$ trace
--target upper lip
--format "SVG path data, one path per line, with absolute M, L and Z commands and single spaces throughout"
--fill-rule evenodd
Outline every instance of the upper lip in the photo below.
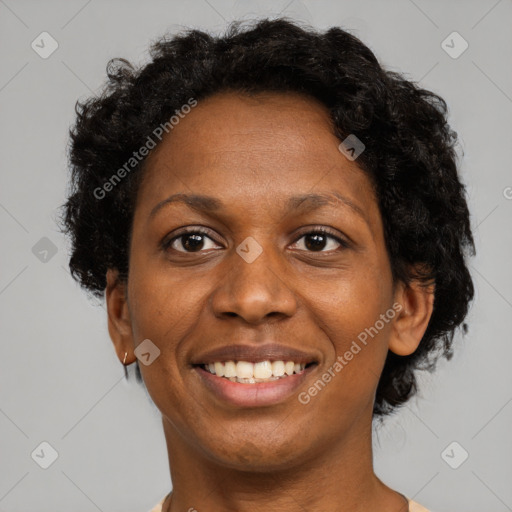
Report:
M 261 345 L 245 345 L 241 344 L 231 345 L 227 345 L 219 347 L 193 357 L 191 361 L 192 365 L 207 364 L 216 362 L 235 361 L 259 362 L 268 360 L 271 361 L 292 361 L 296 363 L 307 363 L 318 362 L 318 358 L 315 356 L 294 348 L 279 344 L 272 343 Z

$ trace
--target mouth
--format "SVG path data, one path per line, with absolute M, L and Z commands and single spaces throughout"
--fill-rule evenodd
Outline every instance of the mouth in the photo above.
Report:
M 218 377 L 230 380 L 230 381 L 245 384 L 253 384 L 273 381 L 286 378 L 293 375 L 299 374 L 307 368 L 317 365 L 317 361 L 312 361 L 308 363 L 279 360 L 274 361 L 268 360 L 255 362 L 243 361 L 234 361 L 218 361 L 206 364 L 199 364 L 193 365 Z
M 193 369 L 195 374 L 199 376 L 200 382 L 217 400 L 238 407 L 256 407 L 273 405 L 284 401 L 294 394 L 309 375 L 314 372 L 318 365 L 316 361 L 296 363 L 297 362 L 280 360 L 272 361 L 268 360 L 255 362 L 230 360 L 231 361 L 194 364 Z

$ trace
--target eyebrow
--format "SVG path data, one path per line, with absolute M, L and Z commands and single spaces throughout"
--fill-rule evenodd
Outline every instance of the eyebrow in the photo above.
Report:
M 351 209 L 370 226 L 370 224 L 363 210 L 350 199 L 336 192 L 328 193 L 312 193 L 294 196 L 290 197 L 286 203 L 286 208 L 287 212 L 295 211 L 303 213 L 311 211 L 327 205 L 336 205 L 340 202 Z M 207 213 L 222 210 L 225 205 L 218 199 L 210 196 L 194 194 L 177 193 L 161 201 L 153 207 L 149 215 L 148 221 L 152 219 L 156 214 L 160 210 L 166 205 L 174 203 L 181 203 L 200 213 Z
M 174 194 L 156 204 L 149 214 L 149 220 L 155 216 L 157 212 L 167 205 L 173 203 L 182 203 L 199 212 L 217 211 L 223 208 L 223 203 L 219 200 L 211 196 L 177 193 L 179 194 Z

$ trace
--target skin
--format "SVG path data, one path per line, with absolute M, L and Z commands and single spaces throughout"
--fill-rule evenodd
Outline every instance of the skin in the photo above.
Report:
M 404 497 L 381 482 L 373 471 L 371 427 L 375 393 L 388 349 L 402 356 L 414 353 L 426 329 L 433 307 L 433 290 L 413 284 L 393 283 L 385 245 L 382 220 L 370 180 L 354 161 L 349 161 L 338 149 L 340 140 L 333 135 L 327 110 L 314 100 L 297 94 L 262 93 L 251 97 L 225 92 L 200 101 L 146 159 L 145 175 L 137 198 L 130 249 L 130 270 L 127 284 L 118 281 L 116 269 L 108 270 L 106 294 L 110 334 L 120 361 L 135 362 L 134 348 L 147 337 L 162 351 L 152 364 L 140 366 L 147 390 L 162 414 L 173 487 L 172 500 L 165 500 L 163 512 L 185 511 L 193 507 L 200 512 L 249 512 L 311 510 L 349 512 L 406 512 Z M 207 389 L 189 364 L 192 355 L 233 342 L 259 343 L 265 338 L 317 355 L 320 364 L 298 391 L 306 390 L 349 349 L 358 334 L 374 324 L 396 302 L 403 309 L 305 406 L 295 397 L 270 407 L 238 408 L 219 400 Z M 223 202 L 222 209 L 200 213 L 179 202 L 169 203 L 150 218 L 150 211 L 161 201 L 176 193 L 209 195 Z M 311 193 L 338 193 L 359 209 L 361 215 L 341 200 L 313 209 L 285 210 L 288 197 Z M 198 252 L 185 250 L 186 238 L 177 239 L 166 251 L 159 245 L 186 225 L 192 229 L 200 225 L 210 230 Z M 322 225 L 350 243 L 346 248 L 328 236 L 318 250 L 311 249 L 306 235 Z M 264 252 L 249 265 L 234 249 L 250 235 L 260 244 Z

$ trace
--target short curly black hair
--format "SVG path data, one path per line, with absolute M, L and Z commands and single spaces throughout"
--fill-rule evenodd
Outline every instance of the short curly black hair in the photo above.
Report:
M 467 332 L 467 325 L 463 322 L 474 294 L 473 284 L 466 262 L 468 254 L 475 255 L 465 188 L 459 179 L 456 161 L 457 136 L 447 124 L 447 103 L 437 94 L 421 88 L 398 73 L 384 69 L 370 49 L 352 34 L 338 27 L 331 28 L 322 33 L 285 18 L 257 20 L 244 27 L 240 21 L 232 23 L 223 36 L 213 36 L 203 31 L 190 29 L 173 36 L 165 36 L 153 43 L 149 50 L 151 61 L 137 69 L 125 59 L 112 59 L 107 66 L 108 79 L 100 96 L 76 103 L 77 122 L 70 130 L 69 158 L 71 170 L 70 190 L 61 217 L 62 231 L 71 237 L 72 251 L 69 266 L 73 278 L 96 297 L 104 297 L 107 268 L 116 268 L 125 282 L 128 278 L 130 236 L 136 196 L 146 159 L 141 159 L 129 174 L 100 199 L 96 191 L 142 147 L 156 127 L 163 124 L 191 98 L 198 101 L 219 92 L 232 91 L 249 95 L 265 92 L 300 93 L 317 99 L 328 109 L 335 134 L 342 140 L 353 133 L 367 146 L 356 162 L 370 178 L 378 199 L 393 278 L 408 284 L 413 278 L 426 285 L 435 283 L 434 309 L 426 331 L 416 351 L 408 356 L 398 356 L 389 351 L 378 386 L 374 406 L 374 417 L 384 417 L 406 401 L 418 391 L 414 369 L 434 370 L 439 355 L 452 358 L 454 332 L 461 325 Z M 137 380 L 143 381 L 137 365 Z

